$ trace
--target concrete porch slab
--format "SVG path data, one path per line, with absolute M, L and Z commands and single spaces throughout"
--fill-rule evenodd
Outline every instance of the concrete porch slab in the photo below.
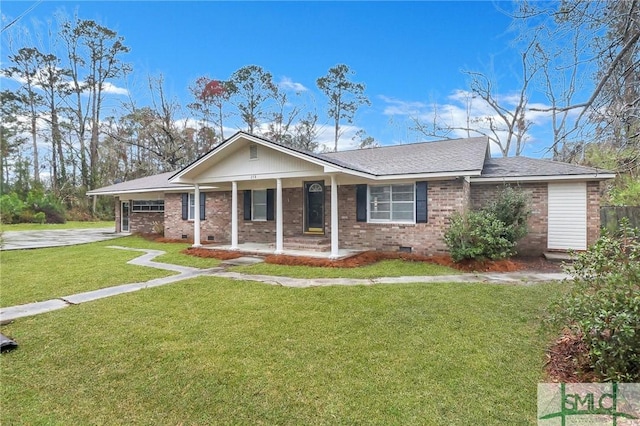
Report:
M 232 250 L 230 245 L 204 245 L 199 248 L 216 250 L 235 251 L 245 254 L 263 256 L 275 254 L 275 244 L 249 243 L 244 243 L 242 244 L 238 244 L 238 250 Z M 321 252 L 308 250 L 288 249 L 285 248 L 281 254 L 289 256 L 309 257 L 325 259 L 329 259 L 332 253 L 328 252 Z M 336 260 L 347 258 L 362 252 L 357 250 L 340 249 Z

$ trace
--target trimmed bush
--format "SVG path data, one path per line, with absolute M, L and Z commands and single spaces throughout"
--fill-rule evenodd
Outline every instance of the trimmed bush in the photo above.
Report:
M 603 381 L 634 382 L 640 381 L 640 230 L 629 228 L 628 223 L 622 223 L 618 235 L 613 235 L 607 232 L 592 246 L 585 252 L 576 255 L 573 264 L 566 268 L 567 272 L 574 276 L 574 281 L 567 293 L 551 305 L 549 323 L 558 329 L 564 329 L 582 340 L 587 346 L 591 366 L 598 379 Z
M 450 226 L 446 232 L 444 238 L 449 249 L 452 258 L 456 263 L 466 259 L 483 260 L 488 259 L 495 260 L 507 258 L 514 254 L 515 243 L 508 240 L 505 236 L 508 232 L 507 226 L 490 212 L 484 211 L 471 211 L 465 214 L 454 213 L 451 218 Z
M 463 260 L 498 260 L 510 257 L 516 254 L 515 248 L 517 241 L 526 235 L 528 231 L 527 222 L 530 212 L 527 196 L 521 191 L 507 186 L 498 195 L 496 200 L 483 209 L 462 214 L 456 213 L 452 215 L 450 225 L 444 236 L 444 240 L 454 261 L 459 262 Z
M 504 237 L 514 243 L 526 236 L 528 232 L 528 227 L 527 222 L 531 212 L 528 201 L 527 195 L 522 191 L 509 186 L 505 186 L 498 195 L 497 199 L 488 205 L 484 210 L 490 212 L 499 220 L 505 224 L 505 230 Z

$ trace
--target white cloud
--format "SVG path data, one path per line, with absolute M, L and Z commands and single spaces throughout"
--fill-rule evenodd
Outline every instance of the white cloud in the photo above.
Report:
M 122 88 L 115 85 L 109 82 L 105 82 L 103 86 L 103 89 L 104 93 L 118 95 L 127 95 L 130 93 L 129 92 L 126 88 Z
M 103 93 L 107 94 L 118 95 L 128 95 L 129 93 L 128 89 L 116 86 L 116 85 L 110 82 L 103 82 Z M 14 76 L 9 78 L 9 79 L 14 81 L 23 86 L 27 81 L 23 78 L 18 76 Z M 44 69 L 37 72 L 41 74 L 35 79 L 45 81 L 47 80 Z M 64 83 L 71 89 L 74 88 L 72 80 L 68 80 Z M 41 85 L 35 83 L 34 87 L 41 90 Z M 82 93 L 87 94 L 88 90 Z
M 281 89 L 293 91 L 298 92 L 303 92 L 308 91 L 308 87 L 307 89 L 303 84 L 295 82 L 290 78 L 285 76 L 286 77 L 282 77 L 278 85 Z
M 380 94 L 379 98 L 383 100 L 387 105 L 383 110 L 383 114 L 392 116 L 397 115 L 401 115 L 412 116 L 419 113 L 427 106 L 423 102 L 415 101 L 405 101 L 381 95 Z

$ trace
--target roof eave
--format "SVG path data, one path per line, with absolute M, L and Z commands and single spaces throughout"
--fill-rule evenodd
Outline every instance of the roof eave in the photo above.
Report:
M 587 174 L 565 175 L 546 175 L 524 176 L 513 176 L 491 177 L 484 177 L 480 176 L 471 178 L 471 183 L 491 183 L 514 182 L 540 182 L 549 181 L 572 180 L 578 180 L 587 181 L 613 179 L 617 176 L 614 174 L 603 174 L 600 173 L 596 174 Z

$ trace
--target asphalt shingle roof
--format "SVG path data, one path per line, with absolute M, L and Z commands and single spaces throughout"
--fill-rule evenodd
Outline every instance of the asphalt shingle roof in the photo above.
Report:
M 169 172 L 161 174 L 145 177 L 123 182 L 100 188 L 89 192 L 88 195 L 119 192 L 150 191 L 167 188 L 173 188 L 178 189 L 185 187 L 189 189 L 190 185 L 176 184 L 170 183 L 169 178 L 176 172 Z
M 471 138 L 389 146 L 375 148 L 334 152 L 321 155 L 331 161 L 336 160 L 350 168 L 366 172 L 378 176 L 387 175 L 474 171 L 481 172 L 488 146 L 488 140 L 484 137 Z
M 549 176 L 593 175 L 602 174 L 610 174 L 614 172 L 606 170 L 543 159 L 536 159 L 524 157 L 508 157 L 506 158 L 487 158 L 485 162 L 481 177 L 493 178 L 510 177 Z

